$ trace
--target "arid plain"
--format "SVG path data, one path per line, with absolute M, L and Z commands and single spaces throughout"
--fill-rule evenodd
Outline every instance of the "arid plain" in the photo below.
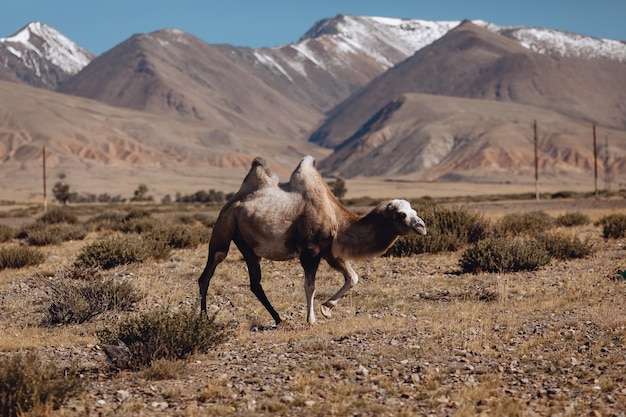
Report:
M 49 415 L 292 415 L 387 416 L 440 415 L 623 415 L 626 408 L 626 308 L 626 282 L 618 276 L 626 267 L 625 239 L 603 239 L 601 227 L 590 224 L 565 231 L 592 242 L 597 251 L 585 259 L 554 261 L 534 272 L 461 274 L 458 253 L 417 255 L 399 258 L 385 257 L 354 263 L 361 280 L 335 309 L 334 316 L 311 327 L 306 325 L 302 270 L 297 262 L 262 262 L 266 293 L 288 324 L 278 329 L 262 330 L 273 321 L 249 290 L 245 265 L 235 248 L 218 270 L 209 290 L 209 306 L 219 322 L 230 324 L 231 338 L 208 353 L 193 356 L 171 380 L 153 380 L 147 372 L 111 371 L 95 332 L 128 315 L 161 307 L 174 309 L 197 306 L 197 279 L 206 260 L 206 246 L 176 250 L 166 260 L 131 264 L 106 271 L 105 276 L 130 282 L 146 294 L 131 313 L 105 313 L 81 325 L 39 326 L 52 295 L 47 283 L 72 265 L 80 248 L 98 238 L 98 233 L 90 232 L 85 239 L 42 248 L 48 259 L 38 267 L 0 271 L 0 351 L 7 354 L 32 350 L 59 365 L 77 363 L 85 380 L 85 391 Z M 554 216 L 571 211 L 586 213 L 593 222 L 608 214 L 626 212 L 626 198 L 576 199 L 476 201 L 462 204 L 494 221 L 506 213 L 542 210 Z M 341 285 L 341 277 L 324 265 L 318 274 L 317 304 Z M 0 222 L 15 224 L 17 219 L 6 215 Z

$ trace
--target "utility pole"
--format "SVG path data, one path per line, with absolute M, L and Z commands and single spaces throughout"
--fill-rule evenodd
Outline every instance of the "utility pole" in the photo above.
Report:
M 593 144 L 594 166 L 594 182 L 595 198 L 598 199 L 598 189 L 597 178 L 598 174 L 597 165 L 597 157 L 596 136 L 596 126 L 597 125 L 593 124 Z
M 536 201 L 539 201 L 538 180 L 538 145 L 537 124 L 536 119 L 535 119 L 533 124 L 534 138 L 534 152 L 535 174 L 535 189 Z
M 605 146 L 604 159 L 605 181 L 605 190 L 607 194 L 607 197 L 610 190 L 610 177 L 608 161 L 609 160 L 608 143 L 608 135 L 605 135 Z
M 46 153 L 45 146 L 43 146 L 43 200 L 44 212 L 47 212 L 47 200 L 46 187 L 47 189 L 46 182 Z

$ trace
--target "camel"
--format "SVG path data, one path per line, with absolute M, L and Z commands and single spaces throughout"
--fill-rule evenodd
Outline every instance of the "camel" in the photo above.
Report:
M 305 275 L 304 285 L 307 307 L 306 319 L 309 324 L 316 323 L 313 301 L 314 297 L 316 273 L 321 260 L 325 260 L 332 268 L 343 274 L 344 284 L 337 292 L 321 305 L 321 314 L 329 319 L 339 299 L 358 282 L 358 277 L 349 261 L 383 254 L 401 236 L 411 233 L 426 234 L 426 225 L 406 200 L 389 200 L 380 203 L 366 215 L 357 215 L 343 206 L 330 190 L 315 167 L 314 157 L 306 156 L 300 162 L 287 183 L 280 183 L 277 175 L 271 171 L 266 161 L 260 157 L 255 158 L 240 188 L 221 210 L 215 224 L 209 244 L 208 261 L 198 281 L 201 298 L 201 312 L 206 313 L 206 301 L 209 284 L 217 266 L 226 258 L 232 240 L 242 254 L 247 265 L 250 279 L 250 289 L 270 314 L 278 327 L 282 320 L 268 299 L 261 285 L 260 258 L 276 261 L 285 261 L 299 257 Z

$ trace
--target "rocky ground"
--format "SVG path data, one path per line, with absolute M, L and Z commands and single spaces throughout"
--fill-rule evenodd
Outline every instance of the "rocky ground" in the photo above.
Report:
M 588 225 L 573 232 L 592 240 L 598 251 L 585 260 L 555 261 L 537 271 L 506 274 L 460 274 L 458 264 L 459 254 L 422 255 L 405 258 L 382 258 L 356 263 L 361 280 L 334 310 L 334 316 L 314 326 L 306 326 L 301 268 L 296 262 L 263 263 L 264 288 L 287 324 L 275 330 L 266 311 L 248 290 L 245 267 L 236 251 L 220 266 L 209 291 L 210 309 L 232 330 L 229 340 L 208 353 L 194 356 L 189 363 L 164 365 L 179 368 L 174 378 L 158 381 L 147 372 L 113 371 L 94 333 L 120 317 L 116 314 L 98 317 L 87 324 L 46 328 L 38 327 L 48 294 L 41 278 L 68 265 L 83 242 L 72 242 L 47 249 L 48 261 L 42 266 L 16 271 L 0 271 L 0 350 L 7 354 L 31 348 L 60 365 L 78 363 L 85 381 L 85 392 L 51 414 L 71 416 L 88 415 L 240 415 L 440 416 L 507 415 L 609 415 L 626 416 L 626 281 L 618 274 L 626 268 L 626 240 L 603 240 L 599 227 Z M 127 266 L 110 271 L 111 275 L 131 280 L 149 295 L 137 305 L 137 311 L 158 306 L 196 305 L 196 279 L 206 259 L 206 247 L 176 251 L 167 261 Z M 340 276 L 323 266 L 318 275 L 317 304 L 332 294 L 341 284 Z

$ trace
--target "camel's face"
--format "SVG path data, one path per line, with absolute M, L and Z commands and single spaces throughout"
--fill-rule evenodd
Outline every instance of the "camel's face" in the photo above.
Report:
M 392 211 L 395 219 L 397 219 L 401 224 L 402 228 L 407 229 L 406 233 L 413 232 L 418 234 L 425 235 L 427 232 L 426 226 L 424 222 L 417 214 L 415 210 L 411 207 L 409 201 L 397 199 L 395 200 L 391 200 L 388 205 L 388 210 Z

